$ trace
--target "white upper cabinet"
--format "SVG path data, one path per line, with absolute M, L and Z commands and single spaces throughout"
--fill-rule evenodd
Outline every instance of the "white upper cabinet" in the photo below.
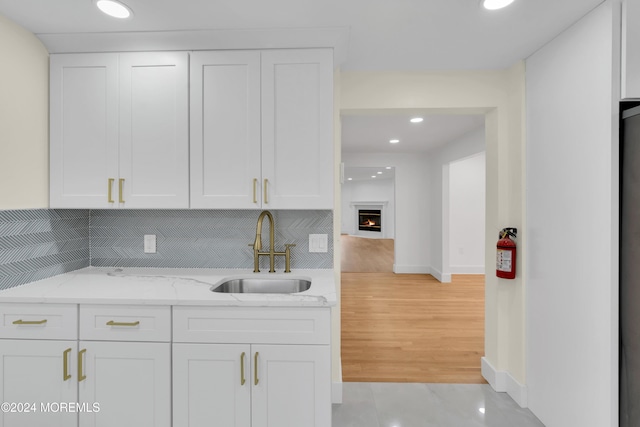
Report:
M 288 49 L 281 50 L 192 52 L 166 52 L 51 55 L 50 208 L 110 208 L 333 209 L 333 54 L 331 49 Z
M 158 52 L 151 53 L 51 55 L 51 78 L 50 207 L 57 208 L 184 208 L 189 207 L 188 155 L 188 56 L 186 52 L 174 53 Z
M 194 52 L 191 58 L 191 208 L 205 208 L 333 209 L 333 80 L 332 51 L 328 49 L 277 50 L 224 52 Z
M 191 59 L 191 208 L 224 208 L 235 209 L 261 207 L 261 193 L 259 189 L 261 152 L 260 143 L 260 51 L 222 51 L 218 52 L 193 52 Z
M 184 53 L 129 53 L 120 55 L 120 160 L 119 179 L 123 180 L 123 207 L 136 208 L 187 208 L 189 204 L 188 99 L 188 55 Z
M 115 179 L 118 175 L 118 54 L 84 54 L 82 55 L 51 55 L 50 64 L 50 204 L 52 208 L 106 208 L 114 204 L 109 202 L 109 177 Z
M 277 209 L 333 209 L 333 83 L 332 50 L 320 50 L 275 50 L 262 52 L 262 173 L 264 189 L 263 207 Z

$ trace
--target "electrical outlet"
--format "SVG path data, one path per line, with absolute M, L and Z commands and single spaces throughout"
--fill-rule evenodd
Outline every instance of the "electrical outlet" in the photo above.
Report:
M 156 246 L 157 242 L 155 233 L 150 235 L 144 235 L 144 253 L 156 253 Z
M 324 253 L 328 252 L 328 234 L 309 234 L 309 252 L 314 253 Z

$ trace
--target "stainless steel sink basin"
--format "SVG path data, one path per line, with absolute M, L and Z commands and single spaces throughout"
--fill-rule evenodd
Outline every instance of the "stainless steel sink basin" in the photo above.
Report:
M 261 293 L 286 294 L 302 292 L 308 290 L 311 286 L 311 281 L 303 279 L 289 278 L 238 278 L 227 280 L 216 286 L 211 288 L 211 292 L 230 293 Z

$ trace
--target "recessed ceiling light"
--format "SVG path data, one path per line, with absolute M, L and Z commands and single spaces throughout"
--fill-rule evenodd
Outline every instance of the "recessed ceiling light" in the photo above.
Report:
M 102 12 L 108 15 L 116 18 L 123 19 L 129 18 L 132 14 L 131 9 L 123 3 L 113 0 L 97 0 L 96 5 Z
M 421 117 L 417 117 L 410 119 L 410 122 L 413 123 L 418 123 L 423 122 L 424 119 Z
M 391 139 L 389 142 L 392 144 L 396 144 L 400 142 L 399 139 Z
M 371 176 L 371 178 L 376 178 L 376 175 L 372 175 L 374 176 Z
M 386 169 L 389 170 L 392 168 L 389 166 L 387 166 Z
M 349 181 L 353 180 L 353 178 L 348 178 Z
M 503 8 L 507 6 L 513 2 L 515 0 L 483 0 L 483 7 L 486 9 L 491 10 L 495 10 Z
M 381 174 L 384 172 L 378 171 L 377 174 Z

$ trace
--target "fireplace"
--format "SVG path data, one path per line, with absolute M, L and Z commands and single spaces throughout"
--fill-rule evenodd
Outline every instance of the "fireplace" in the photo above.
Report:
M 359 230 L 365 231 L 382 232 L 381 210 L 371 209 L 358 209 L 358 218 Z

